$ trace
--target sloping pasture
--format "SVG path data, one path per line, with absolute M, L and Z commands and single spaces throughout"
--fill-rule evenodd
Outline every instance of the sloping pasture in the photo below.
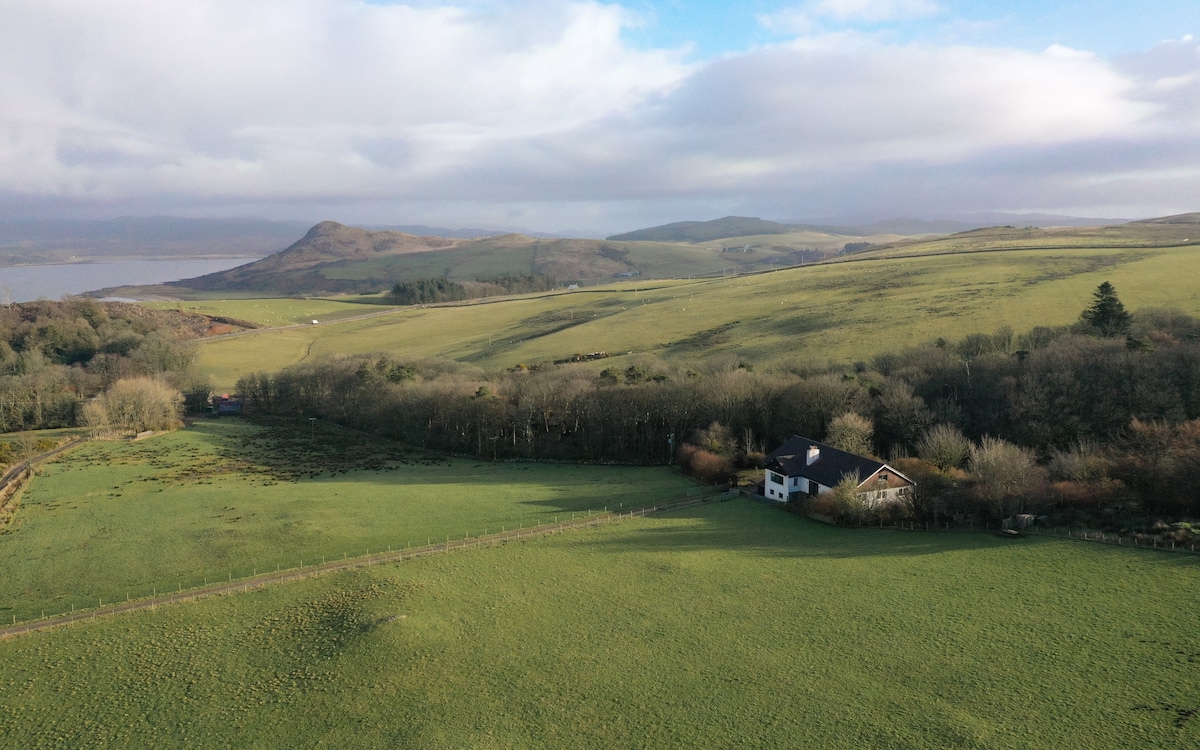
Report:
M 458 747 L 1184 748 L 1200 745 L 1200 630 L 1186 594 L 1200 584 L 1200 567 L 1194 557 L 1048 539 L 830 528 L 747 501 L 732 501 L 588 530 L 347 573 L 64 628 L 0 643 L 0 732 L 13 747 L 69 746 Z
M 398 356 L 454 358 L 493 368 L 548 361 L 599 350 L 615 354 L 650 354 L 681 362 L 721 352 L 765 365 L 804 361 L 855 361 L 885 351 L 1009 325 L 1019 334 L 1035 326 L 1074 323 L 1099 282 L 1111 280 L 1129 309 L 1148 306 L 1177 307 L 1191 314 L 1200 313 L 1200 253 L 1190 247 L 1158 249 L 1102 248 L 1012 251 L 858 261 L 796 268 L 772 273 L 697 281 L 637 282 L 570 293 L 531 296 L 485 303 L 410 309 L 376 319 L 212 341 L 203 344 L 198 360 L 221 387 L 232 387 L 239 376 L 258 370 L 273 371 L 315 355 L 379 351 Z
M 346 556 L 537 524 L 608 505 L 641 505 L 684 494 L 692 485 L 669 469 L 482 462 L 427 454 L 323 424 L 259 427 L 234 418 L 201 421 L 193 427 L 135 443 L 94 442 L 44 466 L 25 491 L 17 517 L 0 538 L 0 620 L 29 619 L 167 591 Z

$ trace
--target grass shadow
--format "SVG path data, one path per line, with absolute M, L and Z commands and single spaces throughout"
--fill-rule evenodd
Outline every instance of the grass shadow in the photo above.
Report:
M 678 522 L 651 526 L 630 526 L 583 543 L 596 551 L 621 554 L 633 551 L 652 552 L 697 552 L 735 549 L 773 557 L 808 558 L 911 557 L 961 551 L 1043 545 L 1055 541 L 1048 538 L 1025 536 L 1014 538 L 979 532 L 902 531 L 882 529 L 835 527 L 745 499 L 739 499 L 728 502 L 708 504 L 663 513 L 655 518 Z

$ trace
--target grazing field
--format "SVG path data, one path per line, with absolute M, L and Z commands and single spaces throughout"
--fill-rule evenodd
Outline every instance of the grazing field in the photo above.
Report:
M 383 747 L 629 747 L 1188 748 L 1200 745 L 1200 629 L 1185 594 L 1200 585 L 1200 565 L 1190 557 L 1047 539 L 835 529 L 745 501 L 732 501 L 583 531 L 342 574 L 60 629 L 0 643 L 0 733 L 12 747 L 142 746 Z
M 285 567 L 417 544 L 550 521 L 560 515 L 623 504 L 639 506 L 683 494 L 693 485 L 669 469 L 535 464 L 493 464 L 427 454 L 323 424 L 264 428 L 233 418 L 200 421 L 193 427 L 135 443 L 92 442 L 43 468 L 24 493 L 16 520 L 0 537 L 0 620 L 24 620 L 120 600 Z
M 1045 229 L 1036 227 L 994 227 L 959 233 L 931 239 L 903 240 L 862 253 L 866 257 L 891 257 L 919 254 L 934 254 L 1034 249 L 1047 250 L 1069 248 L 1160 248 L 1176 246 L 1200 247 L 1200 222 L 1193 220 L 1185 223 L 1136 222 L 1113 226 Z
M 159 309 L 180 309 L 212 316 L 224 316 L 268 326 L 285 326 L 299 324 L 311 324 L 312 320 L 326 321 L 379 312 L 394 308 L 386 306 L 349 301 L 357 297 L 344 300 L 317 298 L 276 298 L 272 299 L 237 299 L 206 301 L 191 300 L 184 302 L 147 302 L 147 306 Z
M 384 351 L 396 356 L 447 357 L 494 368 L 549 361 L 600 350 L 615 354 L 649 354 L 680 362 L 722 353 L 763 364 L 860 360 L 883 351 L 1010 325 L 1018 334 L 1036 326 L 1074 323 L 1099 283 L 1111 280 L 1127 307 L 1177 307 L 1191 314 L 1200 313 L 1200 253 L 1193 247 L 1153 249 L 1105 248 L 1013 251 L 870 260 L 804 267 L 756 275 L 693 281 L 643 281 L 571 293 L 542 295 L 478 304 L 406 310 L 384 318 L 209 341 L 202 346 L 198 361 L 220 387 L 232 387 L 240 376 L 256 370 L 274 371 L 316 355 Z

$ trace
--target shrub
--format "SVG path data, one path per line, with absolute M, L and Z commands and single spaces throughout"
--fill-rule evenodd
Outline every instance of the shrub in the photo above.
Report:
M 733 465 L 729 459 L 694 445 L 684 444 L 680 449 L 677 455 L 677 461 L 684 473 L 711 484 L 716 484 L 733 481 L 736 476 Z
M 864 520 L 870 514 L 861 497 L 856 490 L 861 481 L 857 472 L 844 476 L 828 495 L 831 497 L 835 517 L 853 521 Z
M 1107 474 L 1107 463 L 1096 443 L 1086 439 L 1080 439 L 1071 449 L 1064 451 L 1054 451 L 1048 468 L 1052 478 L 1074 482 L 1088 482 L 1105 478 Z
M 766 454 L 761 452 L 747 452 L 738 454 L 738 464 L 739 468 L 748 469 L 758 469 L 762 468 L 766 460 Z
M 924 519 L 935 519 L 945 514 L 953 493 L 958 492 L 964 476 L 960 471 L 954 470 L 954 475 L 942 471 L 931 463 L 920 458 L 901 458 L 890 463 L 893 467 L 913 481 L 916 485 L 910 494 L 912 515 Z
M 1056 505 L 1065 509 L 1077 509 L 1109 507 L 1123 499 L 1125 492 L 1124 483 L 1106 478 L 1093 481 L 1079 480 L 1067 480 L 1054 482 L 1050 486 L 1050 494 Z
M 729 430 L 718 421 L 714 421 L 707 428 L 696 431 L 692 438 L 692 444 L 708 452 L 721 455 L 727 455 L 732 453 L 735 447 L 733 438 Z

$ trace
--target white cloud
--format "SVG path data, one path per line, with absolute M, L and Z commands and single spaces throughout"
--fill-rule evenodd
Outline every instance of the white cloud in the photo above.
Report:
M 159 189 L 216 190 L 215 178 L 229 177 L 229 188 L 321 194 L 332 180 L 377 182 L 387 177 L 369 174 L 374 163 L 366 154 L 388 152 L 387 168 L 419 175 L 467 160 L 488 143 L 570 129 L 637 104 L 674 86 L 689 70 L 674 52 L 628 50 L 621 42 L 622 10 L 593 3 L 552 3 L 483 16 L 448 7 L 381 6 L 346 0 L 116 0 L 99 4 L 86 0 L 10 0 L 0 8 L 0 182 L 10 190 L 101 194 L 125 190 L 130 165 L 157 158 L 147 174 Z M 298 183 L 292 181 L 298 164 L 323 170 Z M 194 174 L 187 166 L 205 165 Z
M 652 215 L 662 207 L 794 217 L 876 207 L 905 212 L 1103 205 L 1172 205 L 1170 196 L 1200 194 L 1196 176 L 1172 168 L 1200 162 L 1200 45 L 1185 38 L 1115 62 L 1057 45 L 1040 53 L 968 46 L 902 45 L 854 32 L 811 34 L 795 41 L 688 66 L 680 50 L 637 50 L 621 42 L 629 16 L 618 6 L 548 0 L 531 6 L 412 7 L 341 0 L 10 0 L 0 6 L 0 208 L 45 199 L 118 203 L 128 212 L 164 205 L 344 207 L 379 221 L 444 221 L 513 216 L 542 228 L 601 222 L 606 212 Z M 936 10 L 932 3 L 826 3 L 821 12 L 865 18 Z

